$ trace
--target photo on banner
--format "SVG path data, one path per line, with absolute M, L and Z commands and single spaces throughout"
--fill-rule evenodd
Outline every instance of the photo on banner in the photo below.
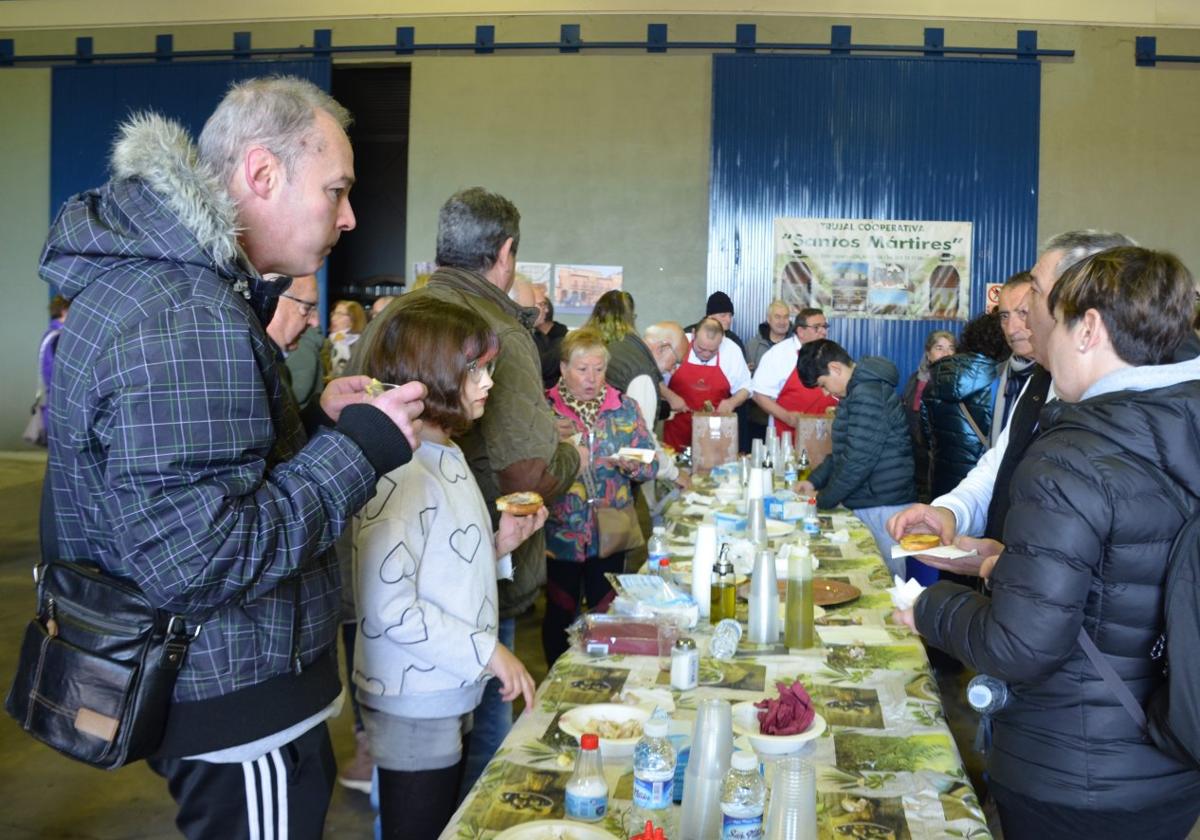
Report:
M 558 264 L 555 268 L 554 306 L 557 313 L 586 315 L 590 314 L 597 300 L 605 293 L 623 287 L 623 267 L 617 266 Z
M 972 222 L 802 218 L 775 218 L 774 297 L 787 303 L 793 314 L 806 307 L 822 307 L 830 316 L 882 318 L 967 320 L 970 313 Z

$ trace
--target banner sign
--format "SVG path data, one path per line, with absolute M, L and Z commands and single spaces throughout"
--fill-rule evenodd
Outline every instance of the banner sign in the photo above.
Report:
M 805 307 L 820 307 L 829 316 L 917 319 L 969 319 L 972 222 L 799 218 L 775 218 L 775 298 L 783 300 L 794 313 Z

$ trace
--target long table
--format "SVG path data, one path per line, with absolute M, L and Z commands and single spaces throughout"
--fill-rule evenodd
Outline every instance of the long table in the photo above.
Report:
M 809 544 L 820 563 L 817 576 L 845 581 L 861 590 L 861 596 L 845 605 L 827 607 L 816 623 L 820 644 L 806 651 L 738 656 L 732 661 L 702 660 L 700 688 L 686 692 L 673 691 L 672 738 L 678 749 L 689 742 L 698 697 L 716 696 L 735 702 L 776 696 L 775 681 L 800 678 L 829 724 L 827 732 L 806 746 L 806 758 L 817 766 L 818 836 L 824 840 L 933 840 L 937 838 L 991 838 L 983 814 L 948 727 L 923 646 L 911 633 L 890 623 L 889 577 L 868 530 L 846 510 L 822 515 L 823 534 Z M 531 820 L 562 818 L 565 785 L 573 766 L 576 742 L 557 727 L 560 714 L 576 705 L 607 702 L 628 689 L 671 689 L 657 656 L 589 656 L 574 650 L 557 661 L 538 690 L 534 707 L 525 711 L 441 837 L 489 839 L 503 829 Z M 602 827 L 623 839 L 623 821 L 632 796 L 632 759 L 604 763 L 610 790 L 609 816 Z M 666 512 L 675 538 L 685 540 L 702 517 L 682 513 L 697 508 L 679 501 Z M 843 529 L 848 541 L 835 544 L 826 536 Z M 776 545 L 797 537 L 785 534 L 772 540 Z M 697 638 L 699 649 L 707 651 L 707 639 Z

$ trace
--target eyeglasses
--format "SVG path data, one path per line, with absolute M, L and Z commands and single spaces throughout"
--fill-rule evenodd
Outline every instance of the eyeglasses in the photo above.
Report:
M 673 359 L 672 368 L 679 366 L 680 362 L 679 356 L 672 342 L 661 342 L 659 345 L 659 350 L 670 350 Z
M 307 318 L 312 311 L 314 311 L 319 304 L 319 301 L 309 301 L 296 297 L 285 292 L 281 292 L 279 296 L 290 300 L 296 303 L 302 317 Z
M 800 325 L 799 329 L 807 329 L 817 331 L 827 331 L 829 326 L 828 322 L 820 322 L 820 323 Z
M 482 380 L 485 371 L 490 379 L 493 376 L 496 364 L 494 358 L 481 367 L 478 359 L 473 360 L 467 364 L 467 370 L 473 382 L 478 383 Z

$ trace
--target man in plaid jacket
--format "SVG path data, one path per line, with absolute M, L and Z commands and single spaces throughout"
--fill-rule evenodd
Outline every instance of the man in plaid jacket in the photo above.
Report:
M 93 561 L 138 585 L 163 609 L 182 614 L 199 629 L 178 679 L 161 752 L 150 764 L 165 777 L 179 806 L 178 825 L 188 838 L 320 837 L 335 771 L 325 720 L 341 708 L 335 648 L 341 584 L 331 546 L 354 512 L 371 497 L 378 477 L 411 459 L 424 387 L 416 382 L 371 398 L 365 376 L 333 381 L 305 419 L 282 383 L 265 326 L 288 282 L 267 282 L 261 274 L 301 275 L 315 272 L 343 232 L 356 224 L 347 196 L 354 179 L 346 110 L 309 82 L 274 77 L 235 84 L 208 121 L 196 147 L 181 127 L 152 113 L 134 116 L 122 127 L 112 155 L 112 181 L 68 200 L 53 224 L 41 259 L 41 276 L 72 299 L 72 322 L 60 341 L 49 421 L 49 473 L 58 556 Z

